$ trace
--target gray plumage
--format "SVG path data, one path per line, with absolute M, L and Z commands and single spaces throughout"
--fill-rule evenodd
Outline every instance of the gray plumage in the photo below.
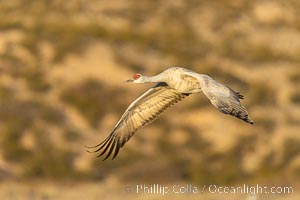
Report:
M 137 130 L 137 129 L 150 123 L 156 120 L 160 115 L 163 112 L 171 106 L 191 94 L 202 92 L 207 96 L 210 101 L 220 112 L 232 115 L 248 123 L 253 124 L 255 123 L 249 118 L 248 113 L 244 106 L 241 106 L 240 99 L 244 99 L 242 95 L 228 87 L 203 74 L 199 74 L 187 69 L 178 67 L 172 67 L 153 77 L 142 76 L 141 74 L 135 74 L 132 79 L 127 80 L 127 82 L 138 83 L 157 82 L 157 84 L 151 88 L 134 101 L 130 105 L 124 113 L 108 137 L 98 145 L 87 148 L 94 148 L 96 149 L 88 152 L 100 152 L 98 157 L 105 156 L 103 160 L 107 159 L 111 154 L 113 160 L 118 154 L 120 149 L 133 135 Z

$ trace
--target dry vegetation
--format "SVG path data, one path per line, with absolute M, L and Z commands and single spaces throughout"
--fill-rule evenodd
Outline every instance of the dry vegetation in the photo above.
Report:
M 0 180 L 4 193 L 0 192 L 0 198 L 19 199 L 23 197 L 9 196 L 12 192 L 4 185 L 5 181 L 21 180 L 25 182 L 30 180 L 49 181 L 45 187 L 53 187 L 56 181 L 85 182 L 96 181 L 95 185 L 109 183 L 125 184 L 129 182 L 162 183 L 187 182 L 199 184 L 219 184 L 232 185 L 246 182 L 250 183 L 283 184 L 296 185 L 300 177 L 300 17 L 300 2 L 295 0 L 275 1 L 222 0 L 210 1 L 181 0 L 169 1 L 126 1 L 92 0 L 50 1 L 11 0 L 0 2 L 0 147 Z M 189 97 L 179 105 L 168 111 L 155 123 L 139 131 L 122 151 L 116 160 L 103 162 L 85 152 L 83 146 L 96 143 L 106 136 L 129 103 L 151 85 L 127 85 L 122 82 L 137 71 L 151 75 L 163 70 L 169 66 L 183 66 L 212 76 L 245 95 L 244 103 L 256 125 L 250 126 L 233 118 L 218 113 L 201 94 Z M 73 198 L 69 189 L 66 195 L 35 197 L 41 199 Z M 16 184 L 21 192 L 29 189 Z M 99 195 L 92 195 L 91 199 L 97 199 Z M 23 198 L 32 199 L 26 193 Z M 102 189 L 99 194 L 105 193 Z

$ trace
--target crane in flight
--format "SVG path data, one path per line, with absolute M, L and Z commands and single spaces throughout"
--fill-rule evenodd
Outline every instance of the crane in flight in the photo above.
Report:
M 185 68 L 177 67 L 170 67 L 156 76 L 144 76 L 141 74 L 134 74 L 134 76 L 125 82 L 132 83 L 144 83 L 155 82 L 155 85 L 131 103 L 106 139 L 105 139 L 99 144 L 90 147 L 86 146 L 88 152 L 98 153 L 100 154 L 96 157 L 105 156 L 103 160 L 105 160 L 112 155 L 112 160 L 118 155 L 119 151 L 140 127 L 144 126 L 154 121 L 168 108 L 191 94 L 202 92 L 209 99 L 213 106 L 217 108 L 220 112 L 234 116 L 252 125 L 255 123 L 249 118 L 246 108 L 241 104 L 240 99 L 244 99 L 242 95 L 225 85 L 216 81 L 209 76 L 204 74 L 200 74 Z

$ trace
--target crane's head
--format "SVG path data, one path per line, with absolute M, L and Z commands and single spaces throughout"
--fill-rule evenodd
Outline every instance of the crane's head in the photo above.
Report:
M 134 74 L 132 78 L 125 81 L 128 83 L 144 83 L 144 78 L 142 74 L 137 74 L 139 73 L 135 74 Z

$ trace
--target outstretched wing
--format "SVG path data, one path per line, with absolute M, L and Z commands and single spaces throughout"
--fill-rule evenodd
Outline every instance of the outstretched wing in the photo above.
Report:
M 212 104 L 220 111 L 226 114 L 229 114 L 234 116 L 245 121 L 246 122 L 251 124 L 255 123 L 249 118 L 248 113 L 245 107 L 240 103 L 240 99 L 243 99 L 243 96 L 237 92 L 236 92 L 230 88 L 216 81 L 210 77 L 206 75 L 202 75 L 202 83 L 201 88 L 203 92 L 209 99 Z
M 119 121 L 114 128 L 110 134 L 104 141 L 97 145 L 89 148 L 97 148 L 94 150 L 88 152 L 101 152 L 97 157 L 104 156 L 106 153 L 104 160 L 105 160 L 111 155 L 113 155 L 112 160 L 116 157 L 120 149 L 133 135 L 137 130 L 137 129 L 150 123 L 154 121 L 159 117 L 161 113 L 174 104 L 181 100 L 190 94 L 179 93 L 175 90 L 170 88 L 166 83 L 159 83 L 148 90 L 132 103 L 130 105 L 124 113 Z

